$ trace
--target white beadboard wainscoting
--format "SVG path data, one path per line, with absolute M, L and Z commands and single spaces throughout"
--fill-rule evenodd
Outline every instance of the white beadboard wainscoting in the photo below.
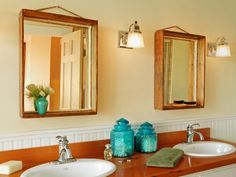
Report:
M 109 139 L 110 135 L 110 132 L 114 125 L 110 125 L 108 126 L 101 126 L 80 128 L 62 129 L 55 130 L 39 131 L 23 133 L 5 135 L 0 137 L 0 151 L 12 150 L 19 149 L 46 146 L 53 145 L 57 144 L 56 136 L 61 135 L 66 135 L 68 138 L 70 143 L 90 141 L 98 140 Z M 207 118 L 203 119 L 201 118 L 178 120 L 172 120 L 164 122 L 153 123 L 155 128 L 158 133 L 164 132 L 168 132 L 182 130 L 186 130 L 187 125 L 191 123 L 200 123 L 201 128 L 211 127 L 211 137 L 228 141 L 236 142 L 236 125 L 236 116 L 229 116 L 231 117 L 213 118 Z M 136 130 L 139 125 L 132 125 L 133 129 Z

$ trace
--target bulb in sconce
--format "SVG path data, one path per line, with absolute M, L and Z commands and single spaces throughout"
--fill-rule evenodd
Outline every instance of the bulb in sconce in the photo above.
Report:
M 215 44 L 217 44 L 216 53 L 216 57 L 230 57 L 231 55 L 230 48 L 224 37 L 220 38 L 216 41 L 220 41 Z
M 219 57 L 230 57 L 231 56 L 230 47 L 227 45 L 220 45 L 218 46 L 217 47 L 216 52 L 216 56 Z
M 141 33 L 133 32 L 131 32 L 128 34 L 127 47 L 136 48 L 140 48 L 144 47 L 143 37 L 142 37 Z

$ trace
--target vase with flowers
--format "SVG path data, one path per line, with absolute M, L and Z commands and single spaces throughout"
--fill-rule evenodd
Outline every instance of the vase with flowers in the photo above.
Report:
M 55 92 L 54 91 L 51 87 L 49 87 L 41 85 L 30 84 L 26 87 L 27 91 L 26 94 L 29 98 L 33 98 L 34 102 L 34 106 L 35 110 L 36 111 L 41 115 L 45 114 L 47 111 L 48 103 L 47 96 Z

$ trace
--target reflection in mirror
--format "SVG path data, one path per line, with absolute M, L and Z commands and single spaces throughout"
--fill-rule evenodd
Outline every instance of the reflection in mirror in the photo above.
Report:
M 34 101 L 25 94 L 26 86 L 30 84 L 49 86 L 54 89 L 54 94 L 47 97 L 48 101 L 48 111 L 45 116 L 52 116 L 90 114 L 96 113 L 97 93 L 97 21 L 90 20 L 67 16 L 56 14 L 51 15 L 50 13 L 41 12 L 23 9 L 21 14 L 22 22 L 22 30 L 21 34 L 22 40 L 22 68 L 23 72 L 22 77 L 22 112 L 22 117 L 38 117 L 34 107 Z M 41 15 L 41 19 L 37 17 Z
M 196 77 L 197 51 L 197 40 L 183 40 L 172 38 L 164 38 L 164 71 L 165 69 L 164 76 L 164 90 L 166 90 L 164 97 L 164 104 L 169 104 L 183 100 L 186 102 L 196 102 Z
M 160 30 L 156 32 L 155 43 L 155 57 L 156 55 L 155 63 L 155 108 L 160 109 L 172 109 L 193 108 L 197 108 L 204 107 L 205 71 L 205 36 L 182 33 L 164 30 Z

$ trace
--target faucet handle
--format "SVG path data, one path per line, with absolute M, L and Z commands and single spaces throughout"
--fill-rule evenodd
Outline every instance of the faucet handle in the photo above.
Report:
M 62 142 L 68 142 L 67 137 L 68 136 L 56 136 L 56 137 L 59 141 L 59 143 Z
M 193 129 L 193 126 L 200 126 L 200 124 L 199 123 L 196 123 L 192 124 L 188 124 L 187 129 Z

